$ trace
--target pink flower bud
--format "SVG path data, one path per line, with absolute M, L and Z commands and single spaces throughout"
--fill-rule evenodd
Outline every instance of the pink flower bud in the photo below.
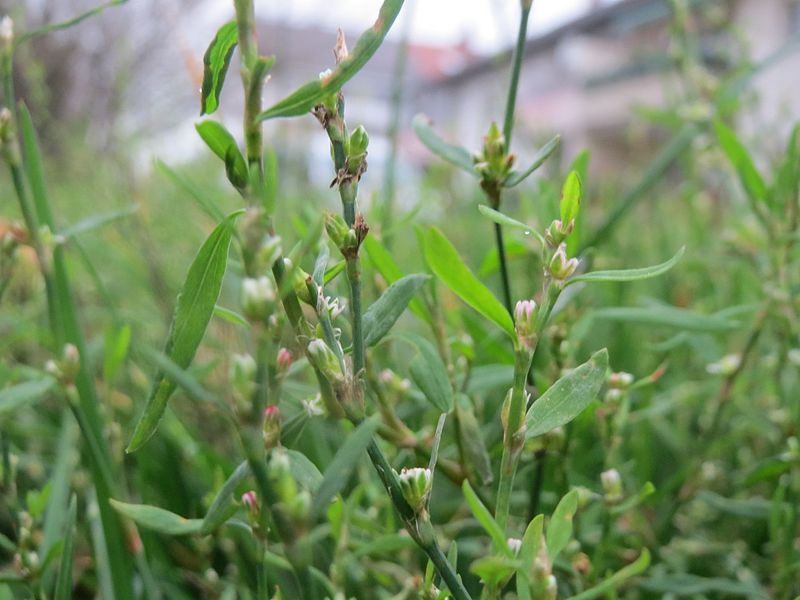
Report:
M 241 501 L 242 505 L 246 508 L 253 517 L 257 516 L 259 512 L 259 508 L 256 491 L 250 490 L 242 494 Z
M 293 358 L 291 352 L 286 348 L 280 348 L 277 354 L 276 362 L 278 371 L 281 375 L 282 374 L 286 373 L 291 366 L 293 362 Z

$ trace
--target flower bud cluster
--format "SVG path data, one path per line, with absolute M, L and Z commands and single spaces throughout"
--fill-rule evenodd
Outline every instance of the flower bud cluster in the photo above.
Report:
M 601 473 L 601 481 L 604 493 L 604 499 L 609 504 L 618 504 L 623 498 L 623 490 L 621 478 L 619 472 L 615 469 L 610 469 Z
M 413 510 L 418 513 L 426 508 L 428 499 L 432 485 L 432 474 L 429 468 L 416 467 L 412 468 L 403 468 L 398 476 L 398 479 L 403 496 Z
M 265 449 L 270 450 L 280 445 L 281 427 L 281 419 L 279 409 L 277 405 L 268 405 L 264 410 L 263 414 L 262 435 Z
M 536 345 L 537 341 L 537 306 L 535 301 L 531 299 L 518 301 L 515 306 L 514 313 L 514 322 L 518 345 L 522 349 L 532 352 Z
M 482 186 L 488 193 L 490 189 L 497 190 L 510 172 L 515 160 L 514 155 L 507 153 L 505 137 L 499 129 L 497 124 L 493 122 L 490 127 L 489 132 L 484 136 L 482 152 L 473 158 L 475 171 L 481 176 Z
M 242 280 L 241 289 L 241 303 L 243 312 L 248 319 L 254 322 L 263 322 L 267 320 L 272 313 L 277 297 L 277 292 L 273 281 L 267 276 L 261 276 L 259 277 L 247 277 Z
M 45 371 L 56 379 L 63 385 L 72 385 L 77 377 L 80 367 L 80 355 L 76 346 L 69 343 L 63 347 L 62 353 L 60 358 L 56 360 L 48 360 L 45 366 Z

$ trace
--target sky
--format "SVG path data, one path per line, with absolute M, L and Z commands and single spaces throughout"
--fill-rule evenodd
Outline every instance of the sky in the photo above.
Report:
M 466 40 L 474 51 L 488 53 L 510 46 L 515 39 L 519 15 L 519 0 L 408 0 L 389 35 L 401 36 L 410 15 L 412 19 L 410 35 L 413 42 L 428 44 L 451 44 Z M 351 30 L 365 29 L 373 23 L 381 4 L 380 0 L 294 0 L 277 2 L 273 0 L 256 0 L 256 13 L 266 18 L 303 24 L 319 24 Z M 529 26 L 529 35 L 548 30 L 582 13 L 591 4 L 591 0 L 534 0 Z M 210 17 L 216 18 L 229 8 L 226 3 L 217 2 Z

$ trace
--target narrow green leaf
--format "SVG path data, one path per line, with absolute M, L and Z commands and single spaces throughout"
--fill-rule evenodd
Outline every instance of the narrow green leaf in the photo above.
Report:
M 595 586 L 578 594 L 571 597 L 570 600 L 592 600 L 602 597 L 606 597 L 610 591 L 615 589 L 627 580 L 644 572 L 650 564 L 650 554 L 648 548 L 643 548 L 637 560 L 621 569 Z
M 15 47 L 18 47 L 24 43 L 36 37 L 49 33 L 70 28 L 80 23 L 85 20 L 98 15 L 109 8 L 124 4 L 128 0 L 112 0 L 64 21 L 48 24 L 38 28 L 28 31 L 23 34 L 16 40 Z
M 507 539 L 505 534 L 494 518 L 478 497 L 472 488 L 468 480 L 465 479 L 462 484 L 462 492 L 469 507 L 474 516 L 484 530 L 491 538 L 496 547 L 502 549 L 507 557 L 512 557 L 511 551 L 508 546 Z
M 548 524 L 546 535 L 546 541 L 548 556 L 552 562 L 566 546 L 572 536 L 573 524 L 573 518 L 577 509 L 578 503 L 578 494 L 577 490 L 570 490 L 560 501 L 556 507 Z
M 425 232 L 424 239 L 424 252 L 427 263 L 436 276 L 467 304 L 485 317 L 498 325 L 514 340 L 515 335 L 513 323 L 511 317 L 501 303 L 484 284 L 480 282 L 462 261 L 456 250 L 439 229 L 432 227 Z
M 608 366 L 608 353 L 605 348 L 593 354 L 589 360 L 558 380 L 540 397 L 533 404 L 526 414 L 526 438 L 532 438 L 548 432 L 571 421 L 581 413 L 596 397 L 605 380 Z
M 420 389 L 428 400 L 441 412 L 450 412 L 453 408 L 453 395 L 446 366 L 432 344 L 420 336 L 408 333 L 404 333 L 398 337 L 416 346 L 418 353 L 409 364 L 409 372 L 413 381 Z
M 351 556 L 356 559 L 373 555 L 384 555 L 394 556 L 398 551 L 411 548 L 415 548 L 416 544 L 412 538 L 404 532 L 382 535 L 366 543 L 360 545 L 352 551 Z
M 432 443 L 432 447 L 428 467 L 431 474 L 431 481 L 433 481 L 437 464 L 440 445 L 443 431 L 446 420 L 447 414 L 443 412 L 438 419 Z
M 749 153 L 733 131 L 720 121 L 714 121 L 714 127 L 722 149 L 737 173 L 748 197 L 754 202 L 765 200 L 767 188 Z
M 520 565 L 519 561 L 507 556 L 488 556 L 479 559 L 473 562 L 470 567 L 470 571 L 477 575 L 488 586 L 498 586 L 507 581 L 514 571 L 518 569 Z
M 243 461 L 237 467 L 222 486 L 212 502 L 203 520 L 199 530 L 201 534 L 207 534 L 212 532 L 222 525 L 231 515 L 232 509 L 235 510 L 232 496 L 239 484 L 243 482 L 250 474 L 250 469 L 247 461 Z
M 228 179 L 236 188 L 242 191 L 248 184 L 248 167 L 235 139 L 221 123 L 213 120 L 205 120 L 195 125 L 197 132 L 216 156 L 224 161 Z
M 326 284 L 330 283 L 338 275 L 345 270 L 346 266 L 346 260 L 343 259 L 334 265 L 329 268 L 325 271 L 323 283 Z
M 530 522 L 523 536 L 519 554 L 521 566 L 517 574 L 517 592 L 520 600 L 532 600 L 531 581 L 531 574 L 533 571 L 534 561 L 538 557 L 544 537 L 544 515 L 539 514 Z
M 485 485 L 491 482 L 493 478 L 490 458 L 484 440 L 471 400 L 464 394 L 458 394 L 455 403 L 455 417 L 457 440 L 462 453 L 465 465 L 472 479 Z M 505 380 L 506 385 L 510 377 Z
M 547 142 L 536 154 L 530 167 L 522 172 L 513 171 L 507 176 L 503 182 L 503 187 L 512 188 L 519 184 L 540 168 L 559 146 L 561 139 L 561 135 L 555 135 L 552 139 Z
M 365 346 L 370 347 L 378 343 L 388 332 L 406 308 L 416 292 L 424 285 L 429 278 L 427 274 L 412 274 L 404 277 L 391 284 L 376 301 L 365 312 L 362 319 Z
M 359 425 L 346 439 L 327 468 L 312 501 L 310 513 L 312 521 L 320 517 L 324 512 L 333 498 L 346 484 L 351 474 L 367 447 L 370 443 L 378 426 L 378 421 L 374 419 L 368 419 Z
M 224 320 L 234 324 L 249 328 L 250 324 L 245 317 L 232 310 L 215 304 L 213 311 L 214 316 L 216 316 Z
M 64 543 L 61 555 L 61 559 L 53 598 L 56 600 L 68 600 L 72 597 L 72 574 L 74 558 L 74 536 L 77 508 L 77 500 L 75 495 L 73 494 L 70 500 L 67 519 L 64 532 Z
M 587 248 L 597 246 L 606 240 L 624 217 L 643 199 L 649 197 L 647 193 L 658 181 L 677 159 L 685 155 L 688 149 L 700 131 L 694 124 L 687 123 L 682 128 L 659 153 L 643 174 L 634 187 L 621 199 L 619 203 L 608 215 L 603 223 L 597 228 L 596 232 L 581 243 L 579 253 L 582 254 Z
M 327 270 L 327 266 L 330 254 L 329 248 L 326 242 L 321 243 L 319 253 L 316 259 L 312 277 L 313 281 L 319 286 L 324 286 L 324 277 Z
M 201 93 L 201 115 L 210 114 L 216 111 L 219 105 L 219 98 L 234 49 L 238 42 L 238 33 L 236 21 L 230 21 L 221 27 L 208 47 L 203 57 L 204 71 Z
M 180 189 L 189 194 L 206 215 L 216 222 L 222 221 L 225 217 L 223 211 L 218 208 L 213 197 L 187 177 L 177 172 L 160 160 L 155 160 L 155 169 L 160 172 Z
M 704 315 L 688 310 L 670 306 L 657 305 L 648 307 L 609 307 L 596 310 L 591 313 L 593 318 L 630 324 L 671 327 L 688 331 L 717 333 L 734 330 L 740 327 L 738 323 L 721 317 L 717 315 Z
M 566 226 L 570 221 L 577 218 L 579 213 L 582 195 L 582 183 L 580 177 L 576 171 L 571 171 L 568 175 L 562 188 L 562 193 L 560 201 L 560 215 L 562 223 Z
M 200 532 L 204 521 L 200 519 L 187 519 L 181 516 L 161 508 L 149 505 L 123 503 L 114 499 L 110 499 L 111 505 L 121 514 L 131 519 L 143 527 L 169 535 L 185 535 Z
M 754 583 L 719 577 L 703 577 L 687 573 L 679 573 L 646 579 L 641 583 L 641 587 L 649 591 L 655 592 L 661 595 L 671 595 L 681 597 L 687 596 L 691 597 L 704 596 L 719 597 L 740 596 L 752 600 L 766 600 L 774 597 Z
M 648 481 L 642 487 L 638 493 L 628 498 L 620 504 L 612 507 L 609 511 L 612 516 L 622 515 L 642 503 L 643 501 L 654 493 L 656 489 L 652 483 Z
M 325 97 L 339 91 L 343 85 L 359 72 L 380 46 L 403 5 L 403 0 L 385 0 L 382 5 L 376 22 L 360 36 L 355 46 L 348 56 L 333 69 L 330 74 L 309 81 L 287 97 L 260 114 L 256 119 L 261 120 L 281 117 L 298 116 L 307 113 Z
M 67 239 L 100 227 L 104 225 L 131 215 L 138 211 L 139 205 L 133 205 L 121 209 L 102 213 L 88 217 L 76 223 L 61 230 L 58 234 L 63 238 Z
M 178 297 L 177 306 L 164 354 L 182 370 L 189 366 L 202 339 L 213 312 L 221 287 L 228 259 L 228 253 L 235 220 L 242 211 L 236 211 L 216 227 L 202 246 L 189 269 L 183 288 Z M 139 448 L 153 435 L 164 412 L 168 400 L 176 386 L 175 381 L 159 370 L 144 410 L 126 451 L 132 452 Z
M 432 153 L 453 165 L 477 177 L 477 173 L 474 168 L 474 162 L 469 152 L 462 147 L 449 144 L 441 139 L 432 129 L 430 119 L 424 115 L 419 114 L 414 117 L 412 124 L 414 131 L 420 140 Z
M 536 229 L 506 215 L 487 206 L 483 205 L 478 205 L 479 212 L 497 224 L 511 227 L 522 230 L 525 235 L 533 235 L 543 247 L 546 241 Z M 482 265 L 481 271 L 484 271 L 484 266 Z
M 575 276 L 566 281 L 566 285 L 581 282 L 624 282 L 633 281 L 651 278 L 658 276 L 668 271 L 680 261 L 685 251 L 685 245 L 670 259 L 660 264 L 648 267 L 632 269 L 596 271 Z
M 131 329 L 130 325 L 126 324 L 118 328 L 109 328 L 104 336 L 103 369 L 103 379 L 106 385 L 110 385 L 127 357 L 131 338 Z
M 316 465 L 309 460 L 303 453 L 288 448 L 286 451 L 288 455 L 292 473 L 299 483 L 313 493 L 317 490 L 322 482 L 323 477 Z
M 753 497 L 740 499 L 728 498 L 707 490 L 701 490 L 697 495 L 698 499 L 706 503 L 710 506 L 724 513 L 740 517 L 755 519 L 767 519 L 769 518 L 772 505 L 771 501 L 762 497 Z
M 24 406 L 38 401 L 44 398 L 48 390 L 54 386 L 55 380 L 50 377 L 44 377 L 41 379 L 28 381 L 9 387 L 0 390 L 0 415 L 9 412 L 14 411 Z
M 391 284 L 399 280 L 403 277 L 403 273 L 395 262 L 394 258 L 378 240 L 372 236 L 368 236 L 364 241 L 362 246 L 366 252 L 372 264 L 386 281 Z M 429 313 L 422 302 L 416 298 L 412 298 L 409 304 L 410 310 L 420 318 L 429 323 L 432 321 Z

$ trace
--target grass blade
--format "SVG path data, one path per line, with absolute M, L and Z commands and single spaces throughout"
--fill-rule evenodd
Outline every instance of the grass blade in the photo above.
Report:
M 69 600 L 72 596 L 72 574 L 74 558 L 74 536 L 77 508 L 77 500 L 75 495 L 73 494 L 70 500 L 64 535 L 64 542 L 60 564 L 53 598 L 56 600 Z

